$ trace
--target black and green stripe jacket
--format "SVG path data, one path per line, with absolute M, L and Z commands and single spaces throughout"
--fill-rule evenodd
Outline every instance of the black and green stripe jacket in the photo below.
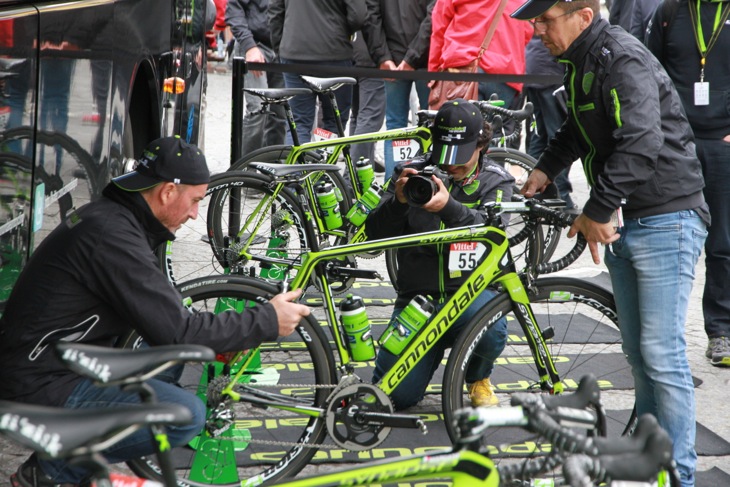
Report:
M 445 207 L 438 213 L 431 213 L 423 209 L 400 203 L 395 196 L 393 179 L 377 207 L 369 214 L 366 223 L 366 232 L 369 240 L 378 239 L 485 223 L 487 219 L 480 206 L 488 202 L 495 201 L 498 189 L 503 191 L 503 200 L 510 201 L 515 179 L 500 166 L 485 158 L 481 163 L 479 174 L 473 182 L 465 186 L 451 181 L 447 184 L 451 197 Z M 436 301 L 442 301 L 452 294 L 466 280 L 466 274 L 455 277 L 450 276 L 448 269 L 449 245 L 440 244 L 397 249 L 399 292 L 395 307 L 405 306 L 416 294 L 428 295 Z M 428 159 L 415 159 L 408 167 L 422 168 L 431 163 Z
M 545 172 L 551 180 L 580 157 L 591 191 L 583 210 L 586 216 L 599 223 L 607 223 L 613 211 L 622 206 L 624 218 L 635 218 L 691 209 L 706 208 L 702 191 L 704 184 L 700 163 L 695 154 L 694 138 L 679 97 L 669 77 L 654 56 L 635 38 L 619 27 L 611 26 L 603 19 L 596 19 L 558 59 L 566 68 L 564 83 L 568 96 L 568 118 L 541 156 L 537 167 Z

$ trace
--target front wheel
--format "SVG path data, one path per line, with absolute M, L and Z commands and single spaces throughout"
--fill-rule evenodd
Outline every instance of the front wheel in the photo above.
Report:
M 609 428 L 617 423 L 624 429 L 634 405 L 634 381 L 630 367 L 621 349 L 621 338 L 613 295 L 610 291 L 583 280 L 563 277 L 548 277 L 537 280 L 529 298 L 537 324 L 544 335 L 550 327 L 555 335 L 545 340 L 559 376 L 566 390 L 575 389 L 583 376 L 591 372 L 598 378 L 602 391 L 602 402 L 608 411 L 607 420 Z M 466 387 L 468 366 L 481 359 L 476 352 L 481 339 L 489 328 L 500 319 L 506 319 L 508 324 L 507 345 L 497 360 L 490 378 L 498 397 L 508 401 L 508 395 L 500 393 L 540 391 L 535 365 L 526 336 L 515 315 L 515 305 L 505 291 L 498 295 L 473 318 L 454 344 L 445 369 L 442 400 L 447 429 L 452 441 L 457 438 L 452 423 L 456 409 L 471 406 Z
M 249 479 L 273 480 L 293 475 L 305 467 L 317 450 L 312 446 L 322 442 L 326 436 L 325 415 L 310 415 L 295 411 L 295 407 L 322 409 L 336 379 L 334 360 L 321 326 L 311 317 L 306 317 L 292 335 L 261 344 L 234 389 L 238 393 L 276 399 L 289 405 L 289 410 L 273 407 L 263 408 L 245 400 L 233 401 L 221 396 L 220 392 L 240 366 L 231 367 L 221 362 L 186 365 L 180 383 L 187 389 L 193 391 L 208 405 L 206 428 L 187 445 L 173 449 L 172 455 L 180 485 L 222 485 L 239 486 Z M 216 276 L 191 281 L 178 285 L 190 313 L 240 313 L 272 297 L 278 290 L 276 286 L 258 280 L 234 276 Z M 129 467 L 137 474 L 146 478 L 161 480 L 156 458 L 151 456 L 128 462 Z M 132 346 L 137 341 L 130 335 L 123 345 Z

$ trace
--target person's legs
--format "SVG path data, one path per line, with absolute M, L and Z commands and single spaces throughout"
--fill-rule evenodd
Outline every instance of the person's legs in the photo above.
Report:
M 360 78 L 356 88 L 358 104 L 358 109 L 355 123 L 355 127 L 351 134 L 356 135 L 378 132 L 382 127 L 385 115 L 385 83 L 382 79 L 372 78 Z M 355 162 L 361 157 L 369 158 L 372 164 L 374 160 L 375 143 L 366 143 L 362 144 L 356 144 L 351 146 L 351 157 Z
M 704 194 L 710 210 L 712 220 L 705 246 L 706 278 L 702 301 L 705 329 L 708 339 L 715 339 L 723 337 L 730 338 L 730 220 L 727 216 L 730 212 L 730 188 L 727 183 L 730 176 L 730 143 L 719 140 L 708 140 L 696 138 L 697 153 L 701 161 L 705 180 Z M 715 354 L 710 353 L 709 357 L 714 365 L 730 366 L 730 341 L 720 340 Z
M 412 83 L 410 80 L 385 81 L 385 96 L 386 98 L 385 117 L 386 129 L 392 129 L 407 127 L 410 107 L 410 95 Z M 388 181 L 396 164 L 393 157 L 392 141 L 384 141 L 384 152 L 385 168 L 384 181 Z
M 352 100 L 353 85 L 349 84 L 345 84 L 334 92 L 336 101 L 340 115 L 340 119 L 343 129 L 343 134 L 349 117 Z M 322 128 L 336 134 L 338 133 L 337 120 L 331 103 L 328 96 L 320 96 L 322 111 Z M 333 61 L 326 63 L 321 63 L 333 66 L 352 67 L 352 61 L 346 60 L 344 61 Z
M 625 351 L 635 377 L 637 414 L 651 413 L 656 416 L 661 426 L 668 432 L 674 443 L 674 458 L 678 465 L 684 487 L 694 485 L 694 472 L 696 467 L 694 386 L 687 358 L 684 331 L 689 297 L 694 277 L 694 270 L 707 234 L 705 226 L 694 210 L 673 213 L 637 219 L 628 219 L 621 231 L 621 238 L 606 250 L 605 259 L 611 276 Z
M 203 430 L 205 419 L 205 406 L 199 398 L 177 386 L 161 380 L 152 379 L 147 382 L 154 389 L 158 402 L 181 404 L 192 411 L 193 419 L 188 425 L 168 426 L 166 429 L 169 442 L 173 447 L 185 444 Z M 89 380 L 85 380 L 76 387 L 66 402 L 65 407 L 72 409 L 101 408 L 140 403 L 139 394 L 122 391 L 119 387 L 97 387 Z M 141 429 L 102 452 L 109 463 L 118 463 L 155 452 L 154 445 L 149 429 Z M 78 483 L 85 479 L 87 472 L 79 467 L 69 467 L 65 461 L 49 461 L 39 460 L 38 464 L 46 475 L 58 483 Z
M 311 141 L 311 134 L 315 123 L 316 109 L 316 95 L 312 93 L 305 95 L 298 95 L 292 98 L 289 102 L 296 125 L 296 129 L 300 144 Z M 308 88 L 307 84 L 301 79 L 300 75 L 293 73 L 283 73 L 284 82 L 287 88 Z M 287 133 L 285 143 L 292 144 L 293 140 L 291 134 Z M 285 64 L 295 63 L 296 62 L 282 58 L 280 63 Z

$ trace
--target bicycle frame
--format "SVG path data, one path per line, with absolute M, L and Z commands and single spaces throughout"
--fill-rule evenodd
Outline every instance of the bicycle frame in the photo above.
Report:
M 486 287 L 493 284 L 500 284 L 510 296 L 515 306 L 515 314 L 528 339 L 528 343 L 538 371 L 541 389 L 555 393 L 563 392 L 564 386 L 557 372 L 542 333 L 533 314 L 526 288 L 516 270 L 509 248 L 509 241 L 504 230 L 495 226 L 481 225 L 434 231 L 331 247 L 302 254 L 300 263 L 296 265 L 290 260 L 259 257 L 255 259 L 291 269 L 296 268 L 297 273 L 290 283 L 291 289 L 305 289 L 310 282 L 313 272 L 322 286 L 324 312 L 340 357 L 342 368 L 352 371 L 351 358 L 335 314 L 334 300 L 327 274 L 327 262 L 345 256 L 385 249 L 462 242 L 480 242 L 487 247 L 486 255 L 456 292 L 419 332 L 403 351 L 395 364 L 376 385 L 387 394 L 391 393 L 409 372 L 452 326 L 463 310 L 467 308 Z M 324 414 L 321 410 L 314 411 L 310 408 L 300 410 L 289 403 L 285 405 L 275 402 L 270 404 L 265 401 L 266 405 L 281 407 L 312 415 Z M 247 368 L 243 365 L 225 391 L 237 400 L 241 397 L 231 390 Z

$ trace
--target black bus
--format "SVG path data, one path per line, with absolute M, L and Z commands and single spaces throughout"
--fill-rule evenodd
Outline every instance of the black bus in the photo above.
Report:
M 197 143 L 201 118 L 201 100 L 204 92 L 206 0 L 77 0 L 36 2 L 0 0 L 0 310 L 25 261 L 44 236 L 58 224 L 70 210 L 96 198 L 110 178 L 124 172 L 149 141 L 162 135 L 179 134 L 190 142 Z

